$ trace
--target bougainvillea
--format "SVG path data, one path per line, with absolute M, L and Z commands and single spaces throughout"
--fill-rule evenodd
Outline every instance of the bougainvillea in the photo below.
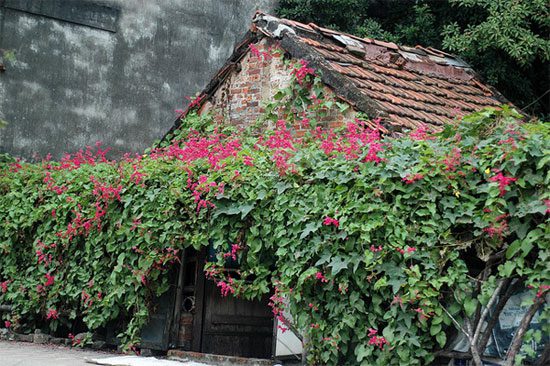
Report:
M 376 123 L 358 116 L 339 130 L 326 129 L 322 119 L 326 110 L 339 105 L 325 99 L 313 71 L 301 62 L 292 73 L 295 83 L 266 108 L 265 121 L 272 121 L 272 130 L 259 124 L 238 133 L 230 126 L 214 126 L 209 116 L 190 112 L 175 133 L 142 156 L 127 156 L 118 162 L 107 160 L 101 147 L 87 149 L 58 161 L 3 163 L 0 175 L 0 303 L 13 304 L 13 312 L 2 319 L 14 330 L 47 323 L 53 330 L 73 331 L 74 323 L 83 322 L 90 331 L 115 324 L 121 327 L 121 340 L 130 349 L 139 343 L 139 332 L 148 319 L 151 298 L 167 291 L 169 283 L 168 271 L 178 263 L 178 252 L 187 247 L 204 248 L 212 244 L 218 252 L 218 262 L 208 263 L 205 270 L 224 296 L 256 297 L 272 292 L 271 305 L 282 329 L 287 329 L 284 312 L 292 314 L 292 326 L 308 336 L 307 359 L 315 364 L 422 365 L 430 363 L 459 325 L 480 319 L 481 305 L 486 305 L 515 278 L 514 285 L 531 290 L 535 303 L 544 301 L 550 282 L 548 266 L 550 235 L 548 224 L 550 130 L 546 123 L 519 123 L 520 116 L 507 109 L 480 111 L 434 136 L 421 129 L 395 138 L 381 135 Z M 230 277 L 222 266 L 229 260 L 240 263 Z M 309 131 L 297 137 L 292 126 L 309 126 Z M 547 325 L 529 336 L 548 336 Z M 548 306 L 540 306 L 540 319 L 548 319 Z

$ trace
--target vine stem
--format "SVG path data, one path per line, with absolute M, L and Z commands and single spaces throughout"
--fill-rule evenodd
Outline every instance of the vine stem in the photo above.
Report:
M 476 347 L 480 352 L 484 351 L 479 349 L 477 344 L 482 332 L 483 324 L 490 310 L 493 306 L 501 292 L 504 286 L 509 284 L 509 279 L 500 279 L 496 288 L 487 304 L 484 308 L 479 319 L 474 333 L 472 343 L 473 341 L 472 347 Z
M 513 292 L 516 287 L 518 282 L 512 285 L 512 278 L 507 278 L 508 283 L 506 286 L 505 284 L 506 290 L 499 300 L 495 310 L 478 342 L 478 348 L 482 354 L 483 354 L 491 335 L 491 333 L 497 322 L 500 314 L 504 308 L 506 304 L 512 295 Z
M 478 351 L 473 342 L 473 337 L 471 331 L 471 325 L 469 320 L 465 322 L 467 329 L 464 329 L 460 324 L 447 310 L 443 305 L 442 307 L 445 312 L 451 319 L 455 325 L 467 338 L 470 344 L 470 350 L 472 357 L 473 362 L 475 366 L 482 366 L 481 358 Z
M 523 317 L 518 327 L 508 350 L 505 361 L 504 366 L 513 366 L 515 358 L 519 351 L 522 345 L 523 338 L 530 324 L 532 319 L 536 313 L 538 309 L 545 301 L 545 296 L 541 296 L 535 298 L 533 303 Z

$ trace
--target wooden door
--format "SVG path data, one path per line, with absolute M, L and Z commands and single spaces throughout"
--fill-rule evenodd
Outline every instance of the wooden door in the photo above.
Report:
M 206 278 L 204 272 L 204 264 L 208 257 L 207 250 L 203 249 L 198 253 L 196 265 L 195 302 L 193 325 L 193 331 L 192 350 L 198 352 L 244 357 L 265 358 L 272 358 L 273 316 L 268 305 L 269 295 L 264 296 L 261 300 L 251 301 L 236 298 L 232 296 L 222 297 L 219 289 L 214 282 Z
M 219 289 L 213 281 L 204 280 L 204 303 L 201 346 L 201 352 L 235 356 L 261 358 L 272 358 L 273 316 L 268 305 L 269 297 L 265 296 L 261 301 L 250 301 L 236 298 L 232 296 L 222 297 Z

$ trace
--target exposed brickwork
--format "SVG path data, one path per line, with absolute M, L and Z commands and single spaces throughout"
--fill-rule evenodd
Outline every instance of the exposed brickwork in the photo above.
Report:
M 264 111 L 265 102 L 271 101 L 274 95 L 281 89 L 288 86 L 291 78 L 291 69 L 284 64 L 282 53 L 273 52 L 277 46 L 270 38 L 265 38 L 254 46 L 260 53 L 259 57 L 255 52 L 248 51 L 241 60 L 238 67 L 227 78 L 208 101 L 201 107 L 201 113 L 210 112 L 214 114 L 214 119 L 220 123 L 228 123 L 239 126 L 249 125 L 258 119 Z M 353 118 L 355 114 L 352 108 L 348 109 L 344 116 L 335 105 L 331 110 L 327 111 L 327 116 L 323 118 L 324 126 L 329 127 L 335 127 L 340 125 L 347 119 Z M 326 86 L 325 93 L 329 98 L 334 98 L 334 93 Z M 298 136 L 305 132 L 299 126 L 295 126 Z

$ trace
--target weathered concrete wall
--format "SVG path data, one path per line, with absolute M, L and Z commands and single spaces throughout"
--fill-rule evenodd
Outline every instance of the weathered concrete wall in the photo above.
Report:
M 273 11 L 277 0 L 0 0 L 0 55 L 6 71 L 0 73 L 0 118 L 9 122 L 8 127 L 0 130 L 0 151 L 29 158 L 36 154 L 43 156 L 51 152 L 56 159 L 66 152 L 70 152 L 99 141 L 113 148 L 113 156 L 126 152 L 140 152 L 172 126 L 176 115 L 174 110 L 183 108 L 184 96 L 190 96 L 200 91 L 231 53 L 235 44 L 246 31 L 256 10 Z M 15 57 L 7 57 L 12 51 Z

